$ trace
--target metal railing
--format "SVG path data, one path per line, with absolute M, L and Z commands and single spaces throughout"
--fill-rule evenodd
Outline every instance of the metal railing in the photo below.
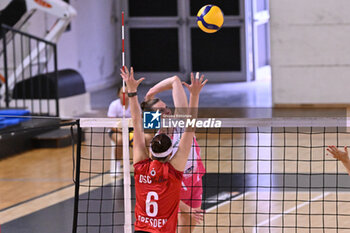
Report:
M 0 108 L 22 108 L 30 110 L 32 115 L 49 116 L 59 116 L 58 85 L 57 58 L 57 49 L 56 44 L 25 32 L 12 28 L 6 25 L 1 25 L 0 29 L 2 44 L 2 51 L 0 51 Z M 9 33 L 12 36 L 11 40 L 3 39 L 8 37 Z

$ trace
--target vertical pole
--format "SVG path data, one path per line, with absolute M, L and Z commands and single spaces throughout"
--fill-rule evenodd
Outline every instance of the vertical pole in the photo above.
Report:
M 130 189 L 131 183 L 130 173 L 129 150 L 129 135 L 128 120 L 125 116 L 125 107 L 126 109 L 125 102 L 125 82 L 123 79 L 123 109 L 122 130 L 123 152 L 124 181 L 124 206 L 125 216 L 124 229 L 124 233 L 132 233 L 131 220 L 132 220 L 131 211 L 131 187 Z M 124 11 L 122 11 L 122 67 L 125 71 L 125 59 L 124 28 Z
M 79 120 L 77 120 L 77 148 L 76 167 L 75 172 L 76 170 L 75 183 L 75 193 L 74 206 L 73 225 L 72 233 L 77 233 L 78 216 L 79 198 L 80 178 L 80 169 L 81 151 L 81 147 L 82 133 Z
M 6 108 L 9 108 L 9 100 L 10 102 L 8 87 L 8 71 L 7 56 L 7 52 L 6 35 L 5 30 L 2 24 L 1 27 L 1 33 L 3 42 L 4 56 L 4 69 L 5 87 L 5 100 Z
M 124 180 L 124 204 L 125 218 L 124 229 L 124 233 L 132 233 L 132 229 L 131 225 L 132 221 L 131 208 L 131 183 L 130 172 L 129 151 L 129 137 L 128 120 L 127 118 L 123 118 L 122 123 L 123 148 L 123 152 Z
M 14 30 L 12 37 L 12 60 L 14 65 L 13 66 L 12 70 L 14 78 L 14 88 L 17 82 L 16 65 L 14 64 L 17 64 L 16 55 L 16 45 L 15 41 L 16 43 L 15 36 L 16 38 L 16 33 Z M 14 107 L 17 108 L 18 108 L 17 104 L 18 100 L 16 99 L 14 99 Z
M 53 46 L 54 56 L 54 68 L 55 84 L 56 88 L 55 95 L 56 111 L 56 115 L 58 118 L 59 114 L 59 94 L 58 77 L 58 73 L 57 56 L 57 46 L 55 45 L 51 45 Z
M 124 35 L 125 37 L 124 32 L 124 11 L 122 11 L 122 68 L 125 72 L 125 52 Z M 122 83 L 123 87 L 122 85 L 123 99 L 122 103 L 123 107 L 123 119 L 125 116 L 125 103 L 126 105 L 125 100 L 125 82 L 123 79 Z

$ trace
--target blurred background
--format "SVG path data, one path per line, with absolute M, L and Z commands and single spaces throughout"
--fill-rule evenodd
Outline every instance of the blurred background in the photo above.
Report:
M 311 112 L 315 117 L 331 111 L 330 116 L 343 116 L 350 101 L 349 85 L 350 81 L 350 32 L 350 1 L 344 0 L 192 0 L 0 0 L 0 222 L 3 232 L 44 232 L 54 224 L 57 231 L 63 226 L 67 232 L 71 229 L 74 186 L 72 179 L 72 143 L 70 127 L 61 127 L 66 119 L 85 117 L 106 117 L 110 103 L 118 98 L 117 89 L 121 82 L 120 71 L 122 64 L 122 41 L 121 12 L 125 11 L 125 49 L 126 65 L 134 67 L 137 78 L 147 77 L 140 88 L 138 97 L 141 101 L 151 86 L 166 78 L 176 75 L 183 81 L 189 81 L 191 72 L 202 72 L 209 81 L 201 93 L 200 107 L 209 109 L 212 114 L 217 114 L 219 109 L 228 118 L 236 117 L 236 113 L 242 110 L 240 117 L 253 117 L 259 115 L 253 108 L 264 108 L 264 117 L 271 117 L 276 111 L 287 117 L 296 111 L 299 117 Z M 213 34 L 204 33 L 197 27 L 196 16 L 199 9 L 206 4 L 218 5 L 225 15 L 223 28 Z M 171 107 L 172 103 L 171 90 L 157 95 Z
M 73 78 L 66 77 L 77 75 L 70 72 L 62 74 L 61 70 L 72 69 L 78 73 L 87 93 L 84 98 L 75 99 L 75 108 L 66 110 L 65 103 L 61 103 L 61 110 L 57 115 L 64 116 L 91 115 L 91 110 L 97 110 L 99 115 L 104 116 L 110 102 L 116 98 L 116 87 L 121 81 L 119 74 L 122 59 L 121 22 L 121 11 L 125 10 L 125 43 L 126 65 L 135 67 L 138 77 L 143 76 L 147 78 L 143 86 L 143 94 L 154 84 L 167 77 L 178 75 L 183 81 L 189 81 L 190 72 L 202 72 L 209 80 L 209 85 L 201 102 L 202 106 L 235 107 L 268 107 L 273 106 L 271 86 L 270 23 L 269 0 L 240 1 L 234 0 L 230 1 L 174 0 L 165 1 L 159 0 L 129 0 L 80 1 L 76 0 L 65 0 L 76 10 L 76 14 L 72 14 L 67 27 L 53 42 L 57 42 L 57 54 L 54 54 L 57 60 L 58 80 L 58 102 L 63 102 L 65 98 L 84 94 L 84 90 L 67 93 L 67 88 L 72 89 Z M 44 39 L 56 21 L 57 15 L 39 9 L 21 25 L 17 23 L 27 11 L 24 0 L 13 0 L 1 12 L 1 22 L 38 37 Z M 216 4 L 221 8 L 225 16 L 224 26 L 217 33 L 211 34 L 204 33 L 197 27 L 196 16 L 199 9 L 206 4 Z M 11 41 L 7 40 L 7 60 L 17 60 L 14 66 L 22 64 L 21 55 L 34 40 L 28 43 L 22 42 L 14 36 Z M 33 67 L 31 73 L 29 71 L 23 75 L 24 79 L 34 78 L 37 67 Z M 7 75 L 11 76 L 14 67 L 8 67 Z M 17 73 L 17 82 L 22 79 L 22 74 Z M 9 106 L 15 105 L 11 95 Z M 48 65 L 53 66 L 53 60 L 51 56 Z M 67 80 L 65 85 L 61 84 L 63 79 Z M 8 96 L 13 94 L 10 87 Z M 24 87 L 16 85 L 18 90 Z M 7 73 L 2 69 L 3 76 Z M 162 97 L 167 99 L 167 93 Z M 23 99 L 19 95 L 16 99 Z
M 128 0 L 106 0 L 102 1 L 88 0 L 65 0 L 77 13 L 71 14 L 64 31 L 53 42 L 57 43 L 56 62 L 49 56 L 46 66 L 50 67 L 57 63 L 58 82 L 57 104 L 61 107 L 61 111 L 52 113 L 61 116 L 79 116 L 92 114 L 104 116 L 110 102 L 116 98 L 116 87 L 120 82 L 119 70 L 121 66 L 121 11 L 125 10 L 125 42 L 126 64 L 134 66 L 138 77 L 146 77 L 141 93 L 145 94 L 152 85 L 169 76 L 178 75 L 183 81 L 188 81 L 190 72 L 202 72 L 210 81 L 204 92 L 200 106 L 237 107 L 330 107 L 346 106 L 350 95 L 347 90 L 347 74 L 349 70 L 348 39 L 347 30 L 350 18 L 347 13 L 350 6 L 345 0 L 335 2 L 328 0 L 289 1 L 285 0 L 230 0 L 226 1 L 178 0 Z M 2 2 L 1 22 L 43 39 L 52 28 L 57 19 L 57 15 L 39 9 L 22 23 L 17 24 L 27 11 L 24 0 L 6 1 Z M 209 34 L 203 32 L 196 26 L 196 14 L 202 6 L 209 3 L 219 5 L 225 16 L 224 26 L 217 33 Z M 1 58 L 1 74 L 10 78 L 12 71 L 23 62 L 23 51 L 29 53 L 31 43 L 22 42 L 26 38 L 19 39 L 7 37 L 7 72 L 5 72 L 4 52 Z M 22 85 L 10 85 L 6 104 L 5 91 L 2 91 L 2 106 L 14 106 L 14 99 L 33 98 L 29 95 L 13 95 L 24 88 L 23 81 Z M 34 76 L 47 71 L 33 66 L 39 63 L 32 57 L 32 71 L 23 74 L 16 72 L 17 82 L 22 81 L 19 77 L 27 80 Z M 70 97 L 75 100 L 74 105 L 68 109 L 63 99 Z M 71 86 L 74 81 L 81 84 Z M 28 80 L 26 89 L 30 89 Z M 169 92 L 162 97 L 167 98 Z M 18 100 L 16 106 L 21 107 Z M 68 73 L 61 72 L 70 69 Z

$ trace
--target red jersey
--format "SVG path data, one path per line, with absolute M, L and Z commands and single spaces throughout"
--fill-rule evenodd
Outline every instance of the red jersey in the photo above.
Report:
M 182 183 L 183 172 L 178 171 L 169 163 L 162 163 L 156 160 L 147 159 L 134 164 L 136 201 L 135 214 L 136 221 L 135 224 L 135 231 L 143 231 L 155 233 L 165 232 L 168 233 L 175 233 L 177 224 L 177 217 L 180 199 L 181 181 Z

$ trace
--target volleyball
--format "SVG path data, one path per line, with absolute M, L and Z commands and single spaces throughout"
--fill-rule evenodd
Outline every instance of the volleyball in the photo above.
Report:
M 129 132 L 129 146 L 133 146 L 133 132 Z
M 207 33 L 214 33 L 218 31 L 222 26 L 224 22 L 224 17 L 223 13 L 219 7 L 215 5 L 205 5 L 198 11 L 197 18 L 197 24 L 201 30 Z

